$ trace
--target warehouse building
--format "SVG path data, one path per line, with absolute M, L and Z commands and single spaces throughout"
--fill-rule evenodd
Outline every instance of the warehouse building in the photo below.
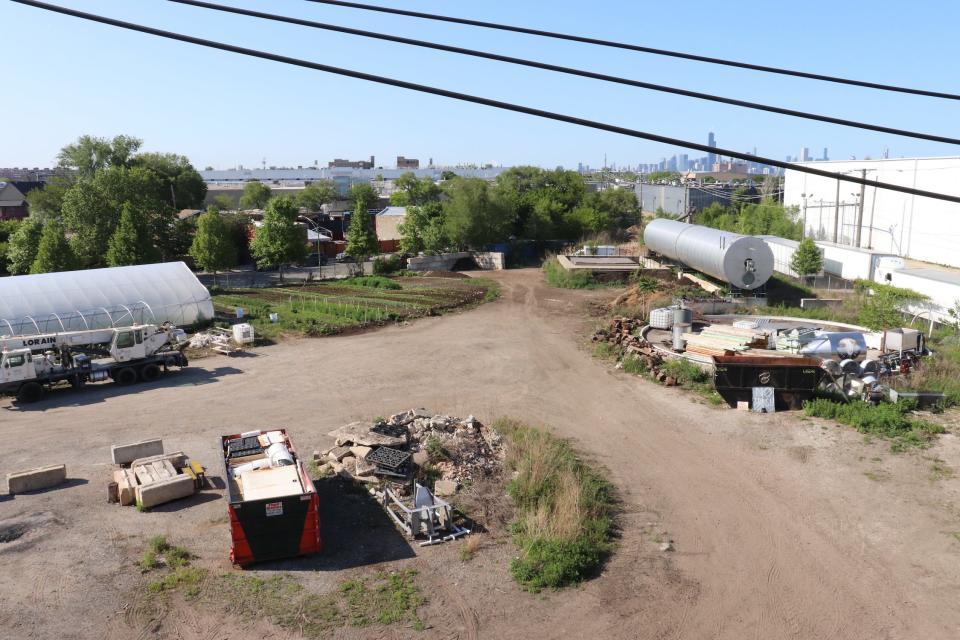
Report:
M 819 239 L 842 245 L 862 248 L 916 260 L 960 268 L 960 253 L 956 249 L 960 236 L 960 204 L 891 191 L 788 170 L 785 179 L 784 204 L 797 207 L 806 222 L 807 234 Z M 801 163 L 822 170 L 956 196 L 960 196 L 960 157 L 942 157 L 836 161 Z

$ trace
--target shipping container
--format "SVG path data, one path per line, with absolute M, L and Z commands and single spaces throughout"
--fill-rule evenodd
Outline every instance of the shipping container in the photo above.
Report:
M 788 239 L 775 236 L 759 236 L 770 248 L 774 257 L 774 272 L 796 278 L 801 277 L 791 267 L 794 254 L 799 245 L 798 241 Z M 803 274 L 806 275 L 819 275 L 823 273 L 822 269 L 816 274 Z M 821 256 L 824 252 L 819 246 Z
M 952 323 L 957 321 L 948 313 L 960 299 L 960 273 L 931 268 L 906 268 L 887 271 L 880 269 L 875 280 L 882 283 L 908 289 L 927 296 L 927 301 L 911 305 L 906 309 L 909 313 L 941 323 Z
M 878 268 L 883 258 L 899 258 L 889 253 L 856 248 L 817 240 L 816 245 L 823 251 L 823 269 L 824 273 L 840 277 L 851 281 L 860 279 L 873 281 Z

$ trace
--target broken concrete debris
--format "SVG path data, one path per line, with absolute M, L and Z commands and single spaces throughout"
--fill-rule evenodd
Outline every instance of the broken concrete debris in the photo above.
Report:
M 336 446 L 324 453 L 333 472 L 367 482 L 398 481 L 408 479 L 415 469 L 432 465 L 432 473 L 437 477 L 435 492 L 439 495 L 453 495 L 459 487 L 477 477 L 487 475 L 499 469 L 502 463 L 502 437 L 493 429 L 483 425 L 472 415 L 464 419 L 452 416 L 431 413 L 421 408 L 407 411 L 373 423 L 353 422 L 328 433 L 335 439 Z
M 111 457 L 120 467 L 114 471 L 111 485 L 116 483 L 116 493 L 111 488 L 109 495 L 123 506 L 136 505 L 141 508 L 148 508 L 191 495 L 202 488 L 206 484 L 205 470 L 201 464 L 188 458 L 182 451 L 164 453 L 162 439 L 151 439 L 132 444 L 111 446 Z

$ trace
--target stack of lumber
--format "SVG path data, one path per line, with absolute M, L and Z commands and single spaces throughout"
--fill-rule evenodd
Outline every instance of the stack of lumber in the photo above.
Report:
M 765 349 L 767 345 L 767 332 L 753 328 L 740 328 L 727 325 L 709 325 L 699 333 L 684 333 L 683 337 L 686 342 L 686 351 L 705 356 L 727 356 L 753 348 Z

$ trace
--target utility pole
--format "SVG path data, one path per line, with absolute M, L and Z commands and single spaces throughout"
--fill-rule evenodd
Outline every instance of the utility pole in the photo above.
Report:
M 807 200 L 808 194 L 802 192 L 801 196 L 803 203 L 802 221 L 801 240 L 802 240 L 806 237 L 807 217 Z
M 862 182 L 860 189 L 859 204 L 857 216 L 857 226 L 855 232 L 855 245 L 858 249 L 861 243 L 862 221 L 863 221 L 865 192 L 865 182 Z M 861 169 L 861 178 L 865 181 L 866 173 L 867 169 Z
M 838 244 L 839 226 L 840 197 L 840 182 L 838 178 L 837 181 L 835 203 L 835 214 L 834 225 L 833 242 Z
M 868 248 L 872 249 L 872 234 L 873 228 L 875 207 L 876 201 L 876 191 L 878 190 L 874 187 L 869 226 L 868 227 Z

